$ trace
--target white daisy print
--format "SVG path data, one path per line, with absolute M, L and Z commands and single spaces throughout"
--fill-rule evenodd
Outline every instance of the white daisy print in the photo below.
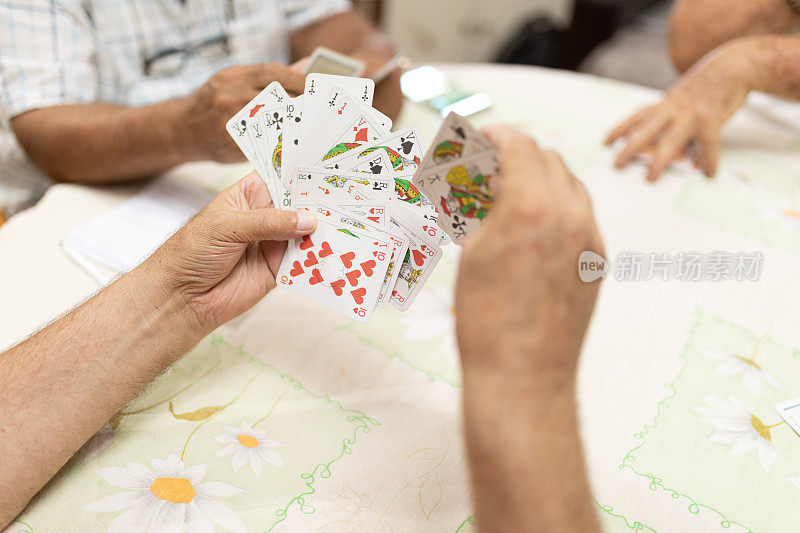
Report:
M 750 452 L 755 449 L 762 467 L 768 473 L 777 456 L 770 429 L 775 426 L 767 426 L 756 416 L 750 412 L 742 402 L 731 396 L 728 401 L 711 395 L 704 397 L 704 406 L 696 407 L 695 411 L 702 415 L 704 420 L 714 426 L 718 430 L 709 437 L 710 441 L 731 445 L 729 455 L 742 455 Z
M 758 394 L 762 389 L 762 381 L 767 383 L 778 389 L 782 389 L 779 383 L 751 358 L 722 348 L 718 346 L 714 346 L 702 352 L 705 356 L 714 359 L 719 360 L 720 364 L 716 368 L 716 373 L 724 375 L 741 375 L 743 385 L 752 392 Z
M 271 450 L 283 446 L 279 442 L 265 438 L 266 430 L 255 430 L 244 422 L 240 428 L 230 427 L 225 428 L 227 433 L 215 436 L 215 440 L 228 444 L 215 453 L 220 456 L 225 456 L 233 454 L 232 463 L 233 470 L 237 472 L 248 462 L 256 476 L 260 476 L 262 471 L 262 461 L 280 467 L 285 464 L 279 455 Z
M 799 488 L 800 488 L 800 477 L 793 477 L 791 478 L 787 478 L 787 481 L 792 484 Z
M 166 460 L 154 459 L 151 463 L 152 470 L 138 463 L 126 462 L 127 467 L 110 467 L 98 469 L 98 474 L 111 485 L 126 490 L 101 499 L 85 506 L 84 510 L 100 513 L 124 511 L 109 525 L 108 532 L 143 532 L 147 530 L 163 532 L 181 532 L 185 526 L 188 532 L 214 532 L 214 524 L 237 533 L 247 531 L 244 523 L 231 509 L 216 500 L 240 494 L 242 490 L 222 482 L 201 482 L 207 465 L 188 466 L 176 455 L 172 454 Z
M 443 356 L 452 367 L 458 364 L 459 355 L 455 333 L 455 320 L 453 296 L 453 292 L 442 288 L 433 288 L 430 290 L 422 291 L 414 302 L 415 312 L 404 316 L 403 323 L 405 327 L 404 340 L 422 340 L 443 337 Z

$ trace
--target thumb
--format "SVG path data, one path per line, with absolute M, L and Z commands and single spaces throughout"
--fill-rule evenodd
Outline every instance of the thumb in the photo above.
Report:
M 245 211 L 235 210 L 225 210 L 221 229 L 224 236 L 232 242 L 245 243 L 268 241 L 280 241 L 293 239 L 310 233 L 315 230 L 317 223 L 315 215 L 309 211 L 290 211 L 271 208 Z

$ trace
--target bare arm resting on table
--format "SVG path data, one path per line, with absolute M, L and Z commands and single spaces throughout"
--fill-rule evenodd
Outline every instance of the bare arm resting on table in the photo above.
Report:
M 800 22 L 800 16 L 790 8 L 785 0 L 678 0 L 673 8 L 670 23 L 670 50 L 675 66 L 683 73 L 709 52 L 720 45 L 740 37 L 769 34 L 787 34 Z
M 298 213 L 274 210 L 262 179 L 253 174 L 226 191 L 159 249 L 151 258 L 67 315 L 0 356 L 0 530 L 9 523 L 70 458 L 105 422 L 140 392 L 153 379 L 212 330 L 251 307 L 276 285 L 274 278 L 286 245 L 281 241 L 313 231 L 314 219 L 298 219 Z
M 287 91 L 297 94 L 303 91 L 305 77 L 283 65 L 269 64 L 233 67 L 220 71 L 191 95 L 148 106 L 132 107 L 99 103 L 53 106 L 30 111 L 14 117 L 11 123 L 17 138 L 31 160 L 47 174 L 57 181 L 96 183 L 109 183 L 149 177 L 182 163 L 199 160 L 212 160 L 220 162 L 237 162 L 245 158 L 227 133 L 225 123 L 271 81 L 279 81 Z
M 692 155 L 696 167 L 709 176 L 716 174 L 719 158 L 720 135 L 723 126 L 745 101 L 749 92 L 755 90 L 786 98 L 800 100 L 800 36 L 774 36 L 766 35 L 744 38 L 729 42 L 710 53 L 681 78 L 667 93 L 663 100 L 638 112 L 618 126 L 609 135 L 605 143 L 610 144 L 621 138 L 625 138 L 626 146 L 619 154 L 615 163 L 618 168 L 626 167 L 638 154 L 647 153 L 653 155 L 647 180 L 656 180 L 673 161 Z
M 481 229 L 466 241 L 459 271 L 456 295 L 456 325 L 464 379 L 464 420 L 478 526 L 484 531 L 588 532 L 598 529 L 581 452 L 575 400 L 575 374 L 580 351 L 599 285 L 579 281 L 577 271 L 578 255 L 586 249 L 603 254 L 602 243 L 594 223 L 589 199 L 581 183 L 571 175 L 556 154 L 539 149 L 532 139 L 506 126 L 483 130 L 497 146 L 502 171 L 500 188 L 491 182 L 492 190 L 501 189 L 494 207 Z

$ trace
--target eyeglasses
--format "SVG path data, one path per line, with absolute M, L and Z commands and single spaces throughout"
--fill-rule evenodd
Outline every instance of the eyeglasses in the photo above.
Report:
M 188 61 L 195 56 L 202 57 L 210 61 L 228 56 L 231 52 L 227 33 L 203 41 L 199 43 L 181 48 L 172 48 L 161 51 L 154 55 L 144 58 L 142 66 L 145 76 L 156 78 L 172 76 L 182 71 Z
M 231 51 L 228 34 L 226 32 L 195 44 L 191 44 L 178 48 L 171 48 L 146 56 L 144 52 L 144 44 L 140 45 L 140 52 L 143 57 L 142 64 L 142 70 L 146 77 L 159 78 L 173 76 L 181 72 L 192 57 L 200 57 L 210 62 L 221 59 L 230 55 Z M 224 19 L 221 26 L 227 29 L 234 17 L 234 0 L 226 0 Z M 138 34 L 143 35 L 143 23 L 134 3 L 131 12 L 139 29 Z

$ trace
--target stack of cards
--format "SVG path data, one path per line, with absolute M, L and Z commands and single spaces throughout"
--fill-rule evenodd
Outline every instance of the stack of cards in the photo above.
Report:
M 449 113 L 415 174 L 413 182 L 434 204 L 439 215 L 438 223 L 454 242 L 460 244 L 476 229 L 492 209 L 493 199 L 489 186 L 491 179 L 499 170 L 496 154 L 490 142 L 472 127 L 467 120 L 454 113 Z
M 316 212 L 319 225 L 313 234 L 289 243 L 277 276 L 278 284 L 361 321 L 367 321 L 375 308 L 391 304 L 402 310 L 408 309 L 442 255 L 440 244 L 447 238 L 436 222 L 437 210 L 412 182 L 425 152 L 415 127 L 391 133 L 391 119 L 371 107 L 374 89 L 373 80 L 314 73 L 307 76 L 304 94 L 291 99 L 277 82 L 271 84 L 228 122 L 228 131 L 265 181 L 276 205 L 283 209 L 306 209 Z

